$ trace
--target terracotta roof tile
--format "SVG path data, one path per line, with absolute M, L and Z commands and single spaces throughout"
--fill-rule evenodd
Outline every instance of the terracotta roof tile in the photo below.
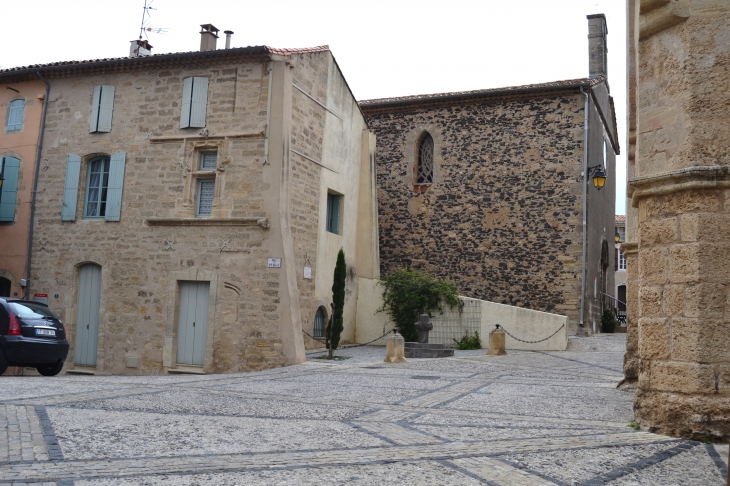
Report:
M 142 66 L 161 62 L 185 59 L 194 60 L 233 56 L 261 56 L 280 55 L 285 56 L 304 53 L 324 52 L 329 50 L 329 46 L 320 46 L 305 48 L 276 48 L 268 46 L 249 46 L 240 48 L 224 49 L 219 49 L 212 51 L 191 51 L 171 53 L 161 53 L 134 58 L 126 57 L 119 57 L 83 60 L 64 61 L 23 66 L 0 70 L 0 81 L 5 81 L 6 79 L 17 80 L 21 77 L 31 75 L 35 77 L 35 71 L 54 73 L 65 71 L 71 71 L 74 75 L 81 74 L 82 70 L 89 70 L 100 67 L 112 65 L 121 66 L 126 65 L 133 66 L 138 69 Z
M 525 85 L 468 91 L 414 95 L 410 96 L 364 100 L 358 103 L 364 108 L 381 105 L 417 103 L 441 100 L 452 98 L 469 98 L 496 95 L 510 94 L 510 92 L 543 91 L 547 89 L 554 88 L 559 89 L 573 87 L 581 85 L 592 87 L 604 81 L 605 77 L 597 77 L 593 78 L 583 78 Z

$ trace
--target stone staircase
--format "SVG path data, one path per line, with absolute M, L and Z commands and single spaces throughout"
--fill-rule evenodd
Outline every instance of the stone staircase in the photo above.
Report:
M 445 349 L 445 345 L 441 344 L 435 344 L 412 342 L 405 342 L 404 354 L 406 359 L 413 358 L 438 358 L 454 356 L 454 349 Z

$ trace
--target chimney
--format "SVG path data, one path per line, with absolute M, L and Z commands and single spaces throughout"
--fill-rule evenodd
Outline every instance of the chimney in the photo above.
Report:
M 604 14 L 587 15 L 589 30 L 588 36 L 589 42 L 589 78 L 601 76 L 607 77 L 607 30 L 606 19 Z
M 131 58 L 147 56 L 150 56 L 151 54 L 152 47 L 147 40 L 134 40 L 130 42 L 130 46 L 129 57 Z
M 224 32 L 226 35 L 226 40 L 225 47 L 226 49 L 230 49 L 231 45 L 231 35 L 235 33 L 234 32 L 229 30 L 224 31 Z
M 201 38 L 200 51 L 205 51 L 216 50 L 216 44 L 217 42 L 219 29 L 211 24 L 201 24 Z

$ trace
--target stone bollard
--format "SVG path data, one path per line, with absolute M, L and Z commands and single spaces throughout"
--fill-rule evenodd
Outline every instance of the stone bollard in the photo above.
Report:
M 507 355 L 505 348 L 506 335 L 504 331 L 499 328 L 499 325 L 497 325 L 496 329 L 490 333 L 490 337 L 488 349 L 486 355 L 496 356 L 503 355 Z
M 386 339 L 386 356 L 384 362 L 391 363 L 405 363 L 406 361 L 404 354 L 404 345 L 405 341 L 402 335 L 400 335 L 394 328 L 394 332 L 388 335 Z

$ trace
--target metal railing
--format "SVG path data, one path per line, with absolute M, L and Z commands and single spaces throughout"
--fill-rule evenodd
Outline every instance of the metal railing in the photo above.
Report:
M 468 299 L 462 299 L 464 306 L 462 313 L 460 315 L 457 309 L 445 309 L 443 314 L 438 314 L 431 318 L 433 325 L 433 329 L 429 334 L 429 343 L 442 344 L 448 347 L 455 347 L 454 340 L 459 340 L 468 333 L 469 336 L 473 336 L 475 332 L 481 332 L 481 301 Z M 480 336 L 482 340 L 485 338 Z

